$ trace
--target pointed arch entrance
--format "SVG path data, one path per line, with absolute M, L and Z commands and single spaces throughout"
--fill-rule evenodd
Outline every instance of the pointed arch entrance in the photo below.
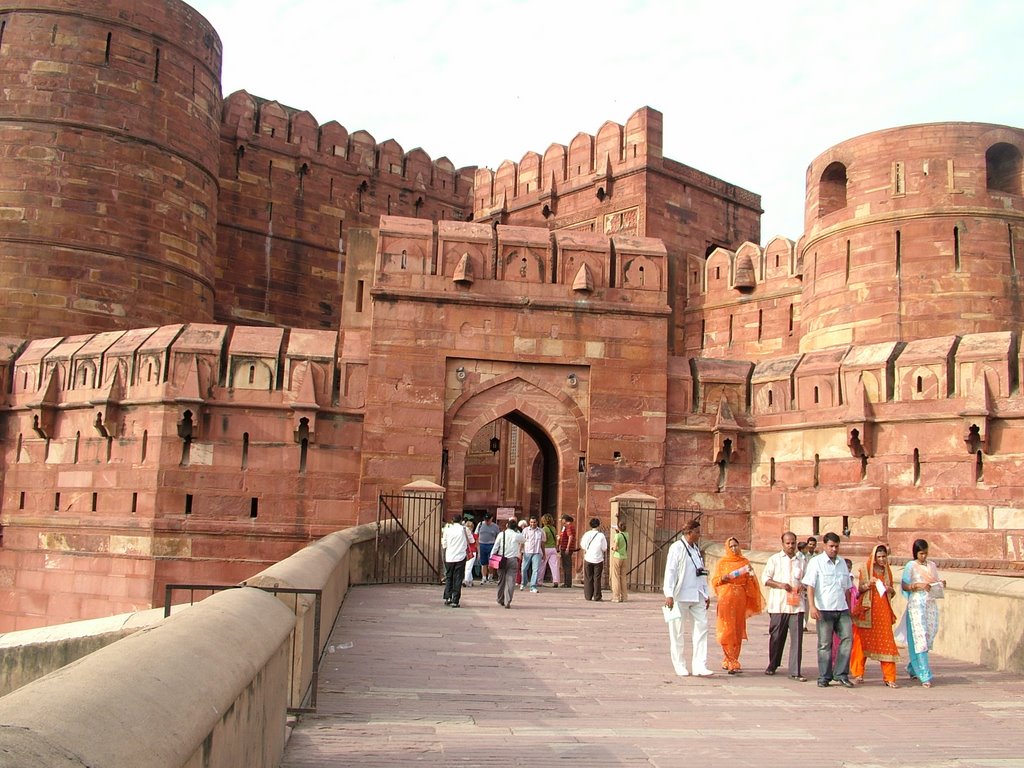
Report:
M 541 384 L 513 374 L 489 382 L 473 391 L 463 393 L 447 410 L 445 420 L 444 448 L 447 454 L 448 475 L 446 480 L 448 508 L 452 510 L 463 509 L 466 496 L 466 475 L 467 461 L 474 438 L 491 423 L 502 420 L 517 428 L 536 445 L 539 468 L 539 511 L 557 516 L 567 513 L 576 516 L 586 505 L 585 475 L 579 472 L 580 458 L 585 455 L 587 429 L 584 414 L 573 400 L 562 393 L 549 391 Z

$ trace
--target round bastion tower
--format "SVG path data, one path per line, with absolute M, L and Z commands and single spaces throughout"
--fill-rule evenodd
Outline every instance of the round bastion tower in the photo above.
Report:
M 807 171 L 805 233 L 799 247 L 805 285 L 801 310 L 803 352 L 834 346 L 1021 329 L 1024 318 L 1020 274 L 1024 267 L 1024 198 L 1022 194 L 1023 129 L 975 123 L 937 123 L 896 128 L 868 134 L 837 144 L 814 160 Z
M 200 14 L 178 0 L 9 0 L 0 4 L 0 334 L 25 338 L 66 335 L 212 318 L 219 151 L 221 43 L 214 29 Z

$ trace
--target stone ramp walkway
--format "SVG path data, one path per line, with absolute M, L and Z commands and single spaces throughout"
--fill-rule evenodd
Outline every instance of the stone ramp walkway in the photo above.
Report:
M 898 691 L 883 687 L 877 662 L 869 662 L 865 683 L 854 690 L 816 687 L 812 634 L 805 634 L 804 684 L 781 675 L 766 677 L 767 616 L 752 618 L 741 659 L 747 671 L 734 677 L 721 673 L 709 678 L 678 678 L 672 672 L 658 594 L 632 595 L 628 603 L 585 602 L 581 590 L 543 589 L 538 595 L 517 591 L 511 611 L 499 608 L 492 588 L 477 586 L 464 590 L 461 609 L 444 607 L 440 587 L 362 586 L 350 591 L 321 666 L 318 715 L 304 716 L 292 733 L 281 767 L 430 765 L 434 766 L 548 766 L 554 763 L 595 766 L 809 766 L 954 768 L 1024 766 L 1024 678 L 934 656 L 935 686 L 927 690 L 907 679 L 901 664 Z M 709 666 L 718 670 L 722 655 L 711 631 Z

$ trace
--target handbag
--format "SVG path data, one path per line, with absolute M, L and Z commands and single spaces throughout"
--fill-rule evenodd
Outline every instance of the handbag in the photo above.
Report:
M 491 554 L 488 561 L 488 567 L 494 569 L 499 570 L 504 567 L 506 558 L 502 554 L 498 553 L 499 554 Z M 503 532 L 502 537 L 502 550 L 504 545 L 505 537 Z

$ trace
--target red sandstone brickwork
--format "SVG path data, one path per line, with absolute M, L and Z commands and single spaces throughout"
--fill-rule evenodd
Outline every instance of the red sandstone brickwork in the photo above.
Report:
M 455 169 L 449 162 L 242 92 L 220 101 L 220 42 L 205 20 L 178 0 L 44 2 L 7 4 L 0 17 L 0 374 L 0 631 L 124 611 L 160 603 L 167 582 L 236 582 L 329 531 L 374 518 L 378 494 L 421 480 L 446 485 L 448 510 L 495 505 L 606 518 L 612 496 L 637 490 L 666 507 L 702 509 L 705 537 L 773 546 L 781 532 L 844 532 L 854 552 L 886 540 L 899 553 L 924 534 L 938 557 L 989 562 L 1024 560 L 1024 429 L 1022 312 L 1018 281 L 1024 238 L 1024 130 L 969 123 L 910 126 L 851 139 L 824 152 L 808 169 L 806 231 L 797 243 L 781 236 L 760 247 L 758 196 L 662 156 L 662 115 L 651 108 L 491 170 Z
M 673 315 L 670 349 L 679 354 L 687 347 L 684 314 L 687 298 L 686 266 L 693 259 L 701 260 L 716 246 L 735 247 L 747 240 L 757 241 L 760 237 L 760 196 L 662 156 L 662 114 L 646 106 L 632 114 L 623 126 L 607 121 L 594 136 L 580 132 L 568 145 L 552 144 L 542 156 L 530 151 L 517 164 L 506 160 L 495 172 L 480 168 L 476 174 L 473 203 L 475 220 L 575 231 L 635 235 L 662 239 L 669 255 L 666 277 Z
M 2 432 L 4 541 L 0 556 L 0 627 L 18 628 L 138 609 L 162 602 L 164 584 L 170 581 L 230 583 L 244 578 L 325 534 L 356 521 L 361 415 L 335 407 L 336 331 L 266 329 L 195 324 L 33 341 L 13 360 L 12 390 L 6 401 L 13 410 Z M 0 364 L 7 366 L 20 343 L 11 341 Z
M 213 316 L 215 233 L 217 218 L 217 127 L 219 123 L 221 45 L 215 31 L 198 13 L 180 2 L 56 2 L 7 2 L 0 15 L 3 33 L 0 54 L 0 264 L 0 332 L 25 336 L 102 330 Z
M 248 95 L 242 90 L 225 99 L 220 136 L 220 213 L 218 222 L 217 293 L 216 318 L 226 321 L 338 330 L 342 321 L 342 300 L 354 235 L 360 231 L 374 228 L 380 215 L 408 215 L 436 221 L 470 218 L 473 168 L 457 170 L 445 157 L 435 162 L 420 148 L 405 152 L 394 139 L 379 143 L 365 131 L 350 133 L 336 121 L 321 125 L 308 113 Z
M 841 143 L 816 158 L 807 171 L 806 231 L 800 245 L 806 286 L 802 303 L 803 349 L 823 348 L 841 343 L 904 340 L 952 334 L 1021 329 L 1019 260 L 1024 241 L 1020 148 L 1024 143 L 1024 130 L 975 123 L 940 123 L 879 131 Z
M 611 497 L 631 487 L 661 493 L 665 419 L 664 384 L 667 342 L 667 297 L 659 275 L 664 275 L 667 255 L 656 241 L 581 233 L 551 236 L 546 231 L 499 225 L 490 244 L 490 226 L 439 223 L 436 242 L 429 223 L 386 217 L 381 219 L 362 452 L 362 513 L 365 520 L 375 507 L 377 492 L 400 488 L 408 479 L 441 479 L 444 456 L 449 506 L 458 510 L 463 504 L 465 467 L 475 435 L 497 418 L 505 418 L 530 433 L 546 455 L 552 487 L 558 489 L 543 510 L 584 516 L 601 514 Z M 449 269 L 461 251 L 470 267 L 470 276 Z M 595 278 L 589 285 L 575 280 L 582 268 Z M 619 257 L 623 270 L 613 272 L 613 253 Z M 440 254 L 442 269 L 434 268 L 434 253 Z

